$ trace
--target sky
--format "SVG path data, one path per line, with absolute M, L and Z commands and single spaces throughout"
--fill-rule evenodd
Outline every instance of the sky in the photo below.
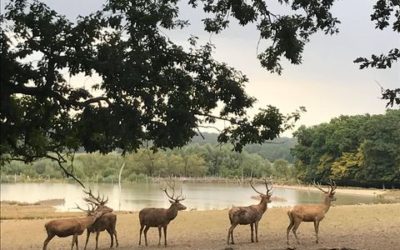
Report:
M 190 20 L 191 26 L 182 30 L 170 32 L 166 32 L 169 38 L 178 44 L 188 46 L 187 39 L 192 35 L 198 36 L 200 45 L 210 41 L 215 45 L 214 58 L 221 62 L 225 62 L 243 73 L 249 78 L 249 82 L 246 86 L 247 93 L 258 100 L 252 113 L 267 105 L 277 106 L 283 113 L 289 113 L 296 110 L 300 106 L 305 106 L 307 110 L 302 116 L 296 127 L 303 125 L 310 126 L 320 124 L 340 115 L 381 114 L 385 112 L 386 102 L 380 99 L 380 88 L 378 83 L 385 88 L 400 88 L 400 62 L 385 70 L 369 69 L 360 70 L 353 60 L 358 57 L 368 57 L 372 54 L 387 53 L 391 48 L 400 47 L 400 34 L 393 32 L 391 28 L 382 31 L 374 28 L 375 24 L 370 21 L 374 0 L 347 0 L 345 1 L 336 1 L 332 9 L 333 14 L 341 21 L 338 34 L 331 36 L 319 33 L 312 36 L 303 53 L 303 63 L 299 65 L 292 65 L 284 59 L 282 64 L 283 68 L 282 76 L 272 73 L 261 67 L 256 55 L 256 51 L 259 35 L 254 25 L 241 27 L 232 18 L 229 28 L 221 33 L 211 35 L 203 30 L 201 20 L 205 15 L 201 9 L 193 9 L 181 3 L 181 18 Z M 99 0 L 79 0 L 57 1 L 45 0 L 47 4 L 61 14 L 65 15 L 73 21 L 77 15 L 85 15 L 100 8 L 103 1 Z M 78 82 L 95 82 L 95 79 L 79 79 L 73 79 Z M 271 4 L 277 1 L 267 0 L 278 12 L 282 7 Z M 1 11 L 8 1 L 1 0 Z M 283 136 L 291 136 L 292 131 L 286 131 Z M 266 45 L 261 42 L 259 51 Z

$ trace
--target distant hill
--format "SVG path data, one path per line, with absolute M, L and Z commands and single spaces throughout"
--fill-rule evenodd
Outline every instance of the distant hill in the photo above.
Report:
M 282 138 L 278 138 L 270 142 L 265 143 L 261 144 L 250 144 L 244 147 L 244 150 L 250 153 L 257 153 L 265 159 L 267 159 L 272 162 L 278 159 L 284 159 L 292 163 L 294 159 L 290 153 L 290 149 L 294 147 L 297 143 L 297 140 L 295 138 L 283 137 Z M 217 140 L 218 134 L 212 133 L 203 132 L 202 134 L 204 138 L 200 136 L 196 136 L 192 138 L 191 143 L 194 143 L 202 145 L 207 143 L 212 144 L 218 144 Z
M 244 147 L 244 150 L 250 153 L 254 153 L 258 154 L 265 159 L 268 159 L 271 163 L 277 159 L 284 159 L 293 164 L 294 157 L 290 153 L 290 149 L 294 147 L 297 143 L 297 140 L 295 138 L 283 137 L 282 138 L 278 138 L 270 142 L 265 143 L 261 144 L 250 144 Z M 218 134 L 214 133 L 202 132 L 203 137 L 199 135 L 193 137 L 189 144 L 197 144 L 201 145 L 208 144 L 214 144 L 214 145 L 218 144 L 217 137 L 218 139 Z M 85 153 L 84 149 L 82 147 L 76 152 L 81 153 Z M 116 152 L 122 152 L 117 149 Z M 151 145 L 151 142 L 148 143 Z

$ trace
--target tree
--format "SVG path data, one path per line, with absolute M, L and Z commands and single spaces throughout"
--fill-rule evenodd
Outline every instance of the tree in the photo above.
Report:
M 293 148 L 292 152 L 296 159 L 295 167 L 296 167 L 299 179 L 307 182 L 311 182 L 316 179 L 327 180 L 331 178 L 344 185 L 358 185 L 379 187 L 383 184 L 387 186 L 400 186 L 400 166 L 399 162 L 400 148 L 400 110 L 387 110 L 386 114 L 382 115 L 370 115 L 342 116 L 332 119 L 328 124 L 322 124 L 308 128 L 302 127 L 294 134 L 298 139 L 298 144 Z
M 289 167 L 289 163 L 285 160 L 281 159 L 278 159 L 273 162 L 274 173 L 275 171 L 275 176 L 282 178 L 289 179 L 291 176 L 291 171 Z
M 256 23 L 258 29 L 260 34 L 260 40 L 265 40 L 269 46 L 262 52 L 257 55 L 261 65 L 271 72 L 275 72 L 281 75 L 282 69 L 280 62 L 282 56 L 294 64 L 300 64 L 302 61 L 302 54 L 304 46 L 309 40 L 310 36 L 319 30 L 331 35 L 340 32 L 336 25 L 341 22 L 331 14 L 330 10 L 334 3 L 334 0 L 319 1 L 315 0 L 306 1 L 302 0 L 277 0 L 281 4 L 286 4 L 287 9 L 279 13 L 274 13 L 271 7 L 272 3 L 260 0 L 245 1 L 239 0 L 218 0 L 214 1 L 204 0 L 189 0 L 194 8 L 201 2 L 205 12 L 214 14 L 213 18 L 204 18 L 205 30 L 217 33 L 228 27 L 230 15 L 238 20 L 240 25 L 246 25 L 250 23 Z M 376 0 L 371 17 L 371 21 L 375 22 L 375 28 L 382 30 L 391 26 L 394 32 L 400 33 L 400 0 Z M 393 48 L 386 54 L 376 55 L 372 55 L 370 60 L 364 57 L 355 58 L 354 63 L 360 63 L 360 69 L 371 67 L 381 69 L 390 68 L 400 57 L 400 52 L 399 48 Z M 382 88 L 382 99 L 387 100 L 387 106 L 400 105 L 400 88 L 392 89 L 386 89 Z
M 40 1 L 11 0 L 1 18 L 1 129 L 2 133 L 0 149 L 2 162 L 14 159 L 30 162 L 37 158 L 46 157 L 57 161 L 67 176 L 74 177 L 63 164 L 66 160 L 62 153 L 72 154 L 81 147 L 86 151 L 107 153 L 119 148 L 123 153 L 139 149 L 144 141 L 151 141 L 154 148 L 172 148 L 184 145 L 205 125 L 214 124 L 218 119 L 229 123 L 219 134 L 218 142 L 233 142 L 235 150 L 240 151 L 245 144 L 262 142 L 276 138 L 283 131 L 293 126 L 303 108 L 285 116 L 276 107 L 268 106 L 253 117 L 248 116 L 248 110 L 252 108 L 256 99 L 247 95 L 244 88 L 248 78 L 240 72 L 212 58 L 213 44 L 198 45 L 195 37 L 189 37 L 190 48 L 186 50 L 169 39 L 162 30 L 178 29 L 189 25 L 188 20 L 179 20 L 178 0 L 156 1 L 139 0 L 133 1 L 110 0 L 105 3 L 103 9 L 86 16 L 80 17 L 74 22 L 52 10 Z M 230 15 L 242 25 L 256 23 L 262 40 L 268 41 L 271 45 L 258 55 L 261 65 L 271 72 L 282 73 L 280 61 L 283 57 L 295 64 L 301 63 L 303 47 L 317 30 L 333 35 L 338 32 L 336 25 L 340 22 L 329 12 L 334 0 L 319 1 L 281 0 L 276 1 L 289 10 L 283 14 L 273 12 L 263 0 L 244 1 L 240 0 L 188 0 L 191 6 L 197 9 L 201 5 L 204 12 L 209 13 L 212 17 L 204 19 L 205 30 L 217 33 L 227 27 Z M 398 0 L 391 0 L 388 8 L 386 1 L 378 0 L 375 11 L 376 19 L 381 28 L 398 7 Z M 70 85 L 65 76 L 97 75 L 102 80 L 93 87 L 98 92 Z M 398 14 L 393 26 L 398 31 Z
M 256 100 L 245 93 L 244 86 L 248 80 L 246 76 L 225 64 L 215 61 L 211 55 L 213 48 L 211 44 L 198 46 L 194 37 L 189 38 L 190 49 L 186 50 L 170 41 L 160 29 L 176 29 L 188 25 L 186 21 L 178 19 L 177 1 L 127 1 L 107 1 L 102 10 L 80 18 L 74 23 L 39 1 L 13 0 L 8 4 L 2 17 L 1 46 L 1 162 L 13 159 L 29 162 L 44 157 L 56 160 L 67 176 L 73 176 L 62 163 L 66 162 L 63 153 L 73 153 L 81 147 L 88 152 L 107 153 L 120 148 L 123 153 L 138 149 L 144 141 L 151 141 L 154 148 L 171 148 L 185 145 L 204 124 L 212 124 L 219 120 L 223 120 L 230 124 L 219 135 L 219 142 L 232 142 L 239 152 L 246 143 L 258 143 L 276 138 L 281 132 L 291 127 L 293 122 L 299 118 L 299 111 L 286 115 L 281 114 L 277 108 L 268 105 L 252 118 L 246 114 Z M 94 96 L 92 90 L 70 85 L 65 75 L 98 75 L 102 80 L 93 87 L 99 94 Z

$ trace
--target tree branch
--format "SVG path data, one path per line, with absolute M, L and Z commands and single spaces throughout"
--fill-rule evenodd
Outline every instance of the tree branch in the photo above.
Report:
M 58 152 L 56 152 L 58 157 L 58 158 L 52 156 L 48 154 L 44 157 L 46 157 L 53 160 L 57 162 L 59 166 L 63 171 L 68 179 L 68 177 L 70 177 L 74 179 L 77 182 L 85 189 L 85 185 L 73 174 L 66 169 L 66 168 L 61 164 L 66 162 L 65 158 L 61 156 L 62 155 Z
M 46 88 L 40 87 L 30 87 L 18 85 L 12 87 L 11 94 L 16 93 L 27 95 L 34 96 L 46 95 L 47 94 L 52 97 L 58 101 L 62 104 L 72 106 L 85 107 L 93 103 L 104 101 L 108 103 L 108 105 L 112 105 L 109 99 L 103 96 L 102 96 L 91 98 L 81 102 L 75 100 L 71 100 L 66 98 L 62 95 L 59 93 L 54 91 L 50 91 Z

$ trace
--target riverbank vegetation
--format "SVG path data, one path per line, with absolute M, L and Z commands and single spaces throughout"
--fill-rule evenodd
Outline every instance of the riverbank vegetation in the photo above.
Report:
M 121 177 L 123 181 L 132 182 L 142 181 L 150 177 L 167 177 L 171 176 L 182 177 L 216 177 L 225 178 L 273 176 L 278 179 L 290 180 L 296 177 L 292 165 L 293 158 L 290 154 L 290 149 L 295 143 L 295 139 L 282 138 L 270 144 L 256 145 L 248 145 L 242 153 L 234 152 L 231 145 L 217 145 L 215 134 L 205 134 L 206 140 L 194 138 L 193 143 L 189 145 L 178 149 L 153 151 L 147 148 L 143 148 L 134 153 L 123 156 L 116 152 L 104 155 L 97 153 L 90 154 L 80 153 L 74 157 L 73 166 L 73 172 L 79 179 L 89 182 L 117 182 L 122 162 L 126 162 Z M 29 164 L 13 161 L 1 168 L 2 182 L 29 181 L 42 181 L 59 179 L 63 177 L 56 162 L 46 159 L 42 159 Z

